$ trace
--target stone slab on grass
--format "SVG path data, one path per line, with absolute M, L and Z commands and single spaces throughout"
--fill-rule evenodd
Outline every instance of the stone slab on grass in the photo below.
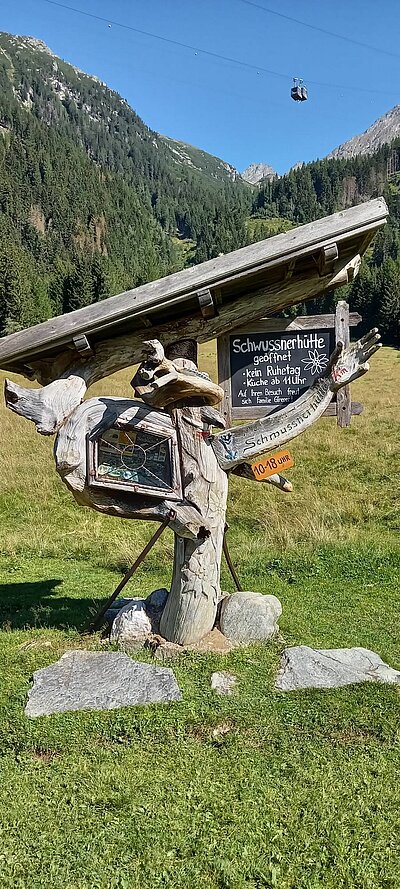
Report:
M 315 650 L 307 646 L 298 646 L 285 649 L 282 656 L 281 665 L 276 682 L 276 688 L 283 691 L 287 691 L 311 688 L 335 688 L 357 683 L 370 682 L 377 682 L 393 684 L 400 684 L 400 672 L 393 669 L 382 661 L 379 655 L 374 652 L 364 648 L 351 648 L 320 650 Z
M 122 652 L 92 652 L 79 650 L 66 652 L 56 663 L 37 671 L 33 674 L 34 684 L 29 693 L 25 714 L 31 718 L 60 712 L 82 710 L 106 710 L 120 707 L 181 700 L 181 693 L 173 672 L 170 668 L 156 666 L 134 661 Z

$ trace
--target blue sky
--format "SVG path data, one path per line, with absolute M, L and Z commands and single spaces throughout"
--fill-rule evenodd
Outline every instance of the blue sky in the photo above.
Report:
M 198 52 L 164 42 L 63 9 L 40 0 L 2 0 L 0 11 L 0 30 L 32 35 L 44 40 L 54 52 L 87 72 L 95 74 L 123 96 L 152 129 L 190 143 L 227 160 L 242 171 L 249 163 L 264 161 L 281 173 L 297 162 L 322 157 L 339 144 L 363 130 L 400 101 L 400 21 L 398 0 L 307 0 L 253 0 L 261 6 L 318 27 L 385 50 L 381 53 L 311 29 L 237 0 L 64 0 L 65 5 L 196 47 Z M 290 98 L 291 77 L 302 76 L 309 86 L 309 102 L 295 104 Z M 278 76 L 247 68 L 203 54 L 202 49 L 274 71 Z

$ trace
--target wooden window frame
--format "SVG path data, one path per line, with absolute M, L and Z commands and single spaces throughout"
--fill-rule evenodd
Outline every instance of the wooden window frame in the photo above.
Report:
M 92 436 L 88 434 L 87 441 L 87 482 L 89 486 L 98 488 L 124 492 L 160 500 L 181 500 L 183 496 L 182 491 L 180 457 L 176 430 L 161 426 L 161 424 L 153 424 L 141 419 L 135 419 L 129 423 L 119 424 L 117 420 L 111 425 Z M 97 476 L 98 462 L 99 441 L 109 429 L 115 429 L 119 431 L 128 433 L 133 430 L 141 430 L 158 438 L 168 439 L 172 481 L 172 486 L 167 488 L 159 488 L 125 481 L 121 482 L 103 481 Z

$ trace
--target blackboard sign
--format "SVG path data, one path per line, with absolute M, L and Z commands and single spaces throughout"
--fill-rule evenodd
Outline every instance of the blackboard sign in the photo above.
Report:
M 339 300 L 335 314 L 312 316 L 300 316 L 293 320 L 282 318 L 264 319 L 219 337 L 218 342 L 218 383 L 224 389 L 223 414 L 228 427 L 237 419 L 256 419 L 277 411 L 294 402 L 322 375 L 338 340 L 346 346 L 350 343 L 350 327 L 358 325 L 362 319 L 358 313 L 350 313 L 348 303 Z M 362 411 L 362 404 L 351 402 L 350 389 L 346 385 L 338 394 L 325 413 L 337 417 L 338 425 L 349 426 L 351 415 Z
M 334 329 L 313 330 L 234 334 L 229 336 L 230 365 L 231 369 L 231 399 L 232 407 L 268 408 L 272 410 L 278 409 L 295 400 L 312 385 L 327 367 L 330 355 L 335 347 Z

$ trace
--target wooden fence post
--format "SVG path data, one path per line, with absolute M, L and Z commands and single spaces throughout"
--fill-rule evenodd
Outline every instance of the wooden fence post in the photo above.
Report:
M 337 302 L 335 317 L 335 336 L 336 342 L 341 341 L 346 349 L 350 343 L 349 320 L 349 304 L 342 300 Z M 351 420 L 351 405 L 350 386 L 346 385 L 338 391 L 336 400 L 337 406 L 337 425 L 342 428 L 350 426 Z
M 232 404 L 231 381 L 229 334 L 224 334 L 217 339 L 218 384 L 223 389 L 224 395 L 220 411 L 225 421 L 227 429 L 232 426 Z

